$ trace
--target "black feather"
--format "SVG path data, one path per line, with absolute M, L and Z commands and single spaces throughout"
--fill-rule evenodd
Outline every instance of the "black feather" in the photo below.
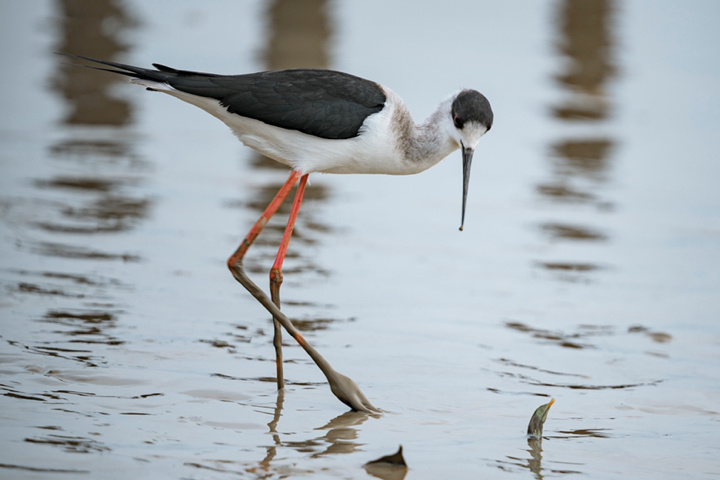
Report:
M 374 82 L 341 72 L 317 69 L 302 69 L 271 71 L 240 75 L 225 75 L 179 70 L 159 64 L 153 64 L 156 70 L 80 56 L 68 55 L 113 68 L 89 67 L 135 78 L 165 83 L 182 92 L 218 100 L 231 113 L 258 120 L 271 125 L 329 139 L 345 139 L 357 136 L 360 128 L 367 117 L 382 110 L 386 97 L 381 87 Z

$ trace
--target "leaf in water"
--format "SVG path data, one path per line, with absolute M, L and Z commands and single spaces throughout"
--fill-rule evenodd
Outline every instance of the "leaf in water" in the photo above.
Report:
M 400 445 L 398 451 L 391 455 L 384 456 L 375 460 L 366 463 L 366 465 L 377 465 L 381 464 L 383 465 L 400 466 L 407 467 L 407 465 L 402 454 L 402 445 Z
M 542 405 L 537 408 L 532 416 L 527 429 L 527 434 L 536 437 L 541 437 L 543 430 L 543 426 L 547 418 L 550 408 L 554 402 L 554 399 L 551 399 L 549 403 Z

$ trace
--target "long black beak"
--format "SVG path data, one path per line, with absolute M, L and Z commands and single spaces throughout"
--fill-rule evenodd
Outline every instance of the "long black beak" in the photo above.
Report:
M 461 231 L 463 230 L 466 206 L 468 188 L 469 184 L 470 173 L 472 160 L 474 152 L 473 148 L 465 148 L 463 145 L 462 149 L 463 171 L 463 191 L 462 210 L 461 225 L 459 229 Z

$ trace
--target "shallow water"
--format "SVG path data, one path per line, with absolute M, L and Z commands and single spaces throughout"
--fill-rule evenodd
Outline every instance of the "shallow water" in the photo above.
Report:
M 7 2 L 1 3 L 3 79 L 0 124 L 0 368 L 2 372 L 0 474 L 3 478 L 476 478 L 715 478 L 720 470 L 720 323 L 720 167 L 715 150 L 720 117 L 717 3 L 697 1 L 691 9 L 670 1 L 522 2 L 321 2 L 294 2 L 104 2 Z M 224 263 L 288 174 L 240 145 L 219 121 L 170 97 L 146 92 L 110 75 L 74 67 L 52 51 L 63 51 L 145 65 L 156 61 L 181 68 L 229 73 L 304 65 L 336 68 L 380 81 L 400 93 L 418 120 L 429 114 L 441 98 L 464 85 L 486 93 L 496 113 L 494 129 L 478 145 L 464 232 L 460 233 L 461 170 L 458 153 L 423 174 L 406 177 L 313 175 L 284 268 L 283 309 L 336 369 L 352 378 L 384 415 L 374 417 L 350 412 L 331 395 L 323 376 L 291 339 L 285 340 L 287 386 L 282 396 L 275 390 L 272 328 L 266 312 L 231 278 Z M 263 287 L 285 224 L 280 214 L 251 249 L 245 265 Z M 541 444 L 526 441 L 525 428 L 535 408 L 555 397 Z M 364 463 L 395 451 L 402 443 L 408 471 L 366 471 Z

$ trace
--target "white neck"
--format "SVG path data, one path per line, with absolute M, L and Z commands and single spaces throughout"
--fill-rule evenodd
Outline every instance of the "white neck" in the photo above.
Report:
M 398 146 L 404 159 L 408 163 L 413 164 L 417 172 L 422 171 L 436 164 L 459 147 L 458 143 L 453 139 L 449 132 L 453 127 L 450 112 L 452 99 L 448 99 L 440 104 L 438 108 L 421 124 L 415 124 L 403 102 L 399 103 L 394 114 L 393 128 L 396 129 L 400 142 Z

